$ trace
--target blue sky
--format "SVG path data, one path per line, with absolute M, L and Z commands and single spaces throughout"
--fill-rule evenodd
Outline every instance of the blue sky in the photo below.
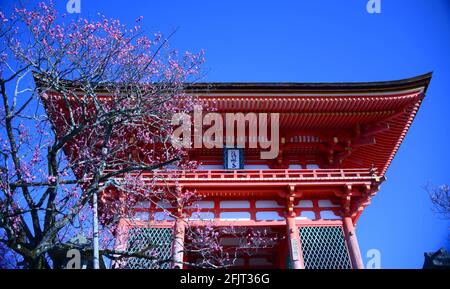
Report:
M 431 205 L 427 194 L 421 187 L 429 183 L 435 184 L 450 183 L 448 166 L 450 162 L 449 143 L 450 122 L 448 118 L 450 102 L 450 0 L 381 0 L 381 14 L 369 14 L 366 10 L 367 0 L 355 0 L 239 1 L 235 0 L 219 1 L 93 1 L 81 0 L 81 17 L 96 17 L 97 11 L 133 26 L 138 15 L 144 16 L 143 27 L 150 33 L 159 31 L 166 34 L 179 27 L 172 41 L 172 46 L 180 50 L 197 51 L 204 48 L 206 55 L 206 63 L 204 68 L 207 73 L 203 81 L 329 82 L 368 81 L 392 80 L 410 77 L 433 71 L 433 78 L 426 97 L 408 134 L 387 173 L 387 180 L 359 220 L 357 227 L 357 232 L 364 261 L 367 250 L 374 248 L 381 251 L 381 264 L 383 268 L 422 268 L 424 251 L 434 251 L 445 245 L 450 250 L 449 222 L 440 219 L 430 211 Z M 66 0 L 58 4 L 60 12 L 64 12 Z

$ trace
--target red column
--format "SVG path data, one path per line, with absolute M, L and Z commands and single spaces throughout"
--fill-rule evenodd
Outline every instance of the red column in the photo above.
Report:
M 364 269 L 364 265 L 362 259 L 358 243 L 355 231 L 351 217 L 344 217 L 344 224 L 343 222 L 346 240 L 349 251 L 350 256 L 353 269 Z
M 115 239 L 114 250 L 119 251 L 126 251 L 127 249 L 128 233 L 129 228 L 129 224 L 125 219 L 121 218 L 118 225 L 115 236 Z M 116 260 L 112 261 L 112 268 L 121 269 L 119 268 L 124 268 L 126 265 L 126 258 L 123 259 L 119 258 Z
M 286 218 L 287 228 L 287 239 L 288 237 L 287 243 L 288 241 L 289 254 L 293 270 L 294 269 L 304 269 L 303 260 L 300 242 L 300 238 L 297 226 L 296 227 L 295 218 L 293 217 L 288 217 Z
M 173 262 L 172 267 L 182 269 L 183 267 L 184 247 L 185 227 L 185 223 L 183 219 L 180 218 L 175 221 L 174 232 L 174 237 L 172 249 L 172 258 Z

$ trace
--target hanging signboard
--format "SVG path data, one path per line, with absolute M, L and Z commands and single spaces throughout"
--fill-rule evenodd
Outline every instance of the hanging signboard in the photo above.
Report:
M 240 169 L 244 169 L 244 155 L 243 148 L 224 148 L 224 168 L 227 169 L 235 169 L 233 170 Z

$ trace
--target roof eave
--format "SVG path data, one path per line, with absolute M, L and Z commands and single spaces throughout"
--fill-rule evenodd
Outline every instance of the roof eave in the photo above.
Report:
M 258 92 L 281 93 L 291 93 L 318 92 L 367 92 L 396 91 L 424 87 L 424 92 L 426 91 L 430 82 L 433 73 L 431 72 L 425 74 L 405 79 L 390 81 L 368 82 L 343 82 L 311 83 L 287 82 L 276 83 L 262 82 L 208 82 L 187 84 L 185 90 L 194 93 L 221 93 Z

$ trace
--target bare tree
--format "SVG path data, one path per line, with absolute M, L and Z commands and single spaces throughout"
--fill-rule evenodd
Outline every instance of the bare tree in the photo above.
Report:
M 169 48 L 167 40 L 158 35 L 151 39 L 145 36 L 138 25 L 130 30 L 119 22 L 102 16 L 96 21 L 81 19 L 58 23 L 57 13 L 51 5 L 41 3 L 34 9 L 16 8 L 9 17 L 0 13 L 0 34 L 2 43 L 0 89 L 2 104 L 0 111 L 1 129 L 1 156 L 0 241 L 22 258 L 22 266 L 35 268 L 62 267 L 60 251 L 66 248 L 75 231 L 90 232 L 91 201 L 93 195 L 99 194 L 102 201 L 106 199 L 105 192 L 125 195 L 132 188 L 133 194 L 115 198 L 101 208 L 100 218 L 103 225 L 103 239 L 111 243 L 116 219 L 130 215 L 135 201 L 140 198 L 167 198 L 168 191 L 161 190 L 153 191 L 151 184 L 142 181 L 142 174 L 171 164 L 180 168 L 188 168 L 194 164 L 186 160 L 184 152 L 169 145 L 171 131 L 170 120 L 173 112 L 189 112 L 196 101 L 182 92 L 184 82 L 197 74 L 203 55 L 187 53 L 181 55 Z M 107 243 L 103 248 L 111 248 Z
M 120 219 L 134 219 L 136 203 L 145 201 L 157 204 L 161 199 L 180 205 L 192 203 L 195 193 L 187 191 L 180 192 L 171 186 L 161 186 L 161 181 L 151 172 L 169 167 L 183 170 L 196 168 L 197 163 L 187 159 L 187 152 L 170 145 L 172 131 L 171 118 L 174 113 L 193 111 L 193 105 L 202 105 L 194 98 L 184 93 L 184 85 L 198 77 L 204 53 L 179 53 L 168 46 L 168 39 L 158 34 L 151 38 L 145 36 L 138 23 L 131 30 L 116 20 L 101 16 L 95 20 L 80 19 L 68 21 L 60 17 L 51 4 L 42 3 L 32 9 L 18 7 L 8 17 L 0 11 L 0 93 L 1 97 L 0 116 L 0 250 L 7 252 L 0 261 L 1 267 L 60 268 L 65 267 L 67 250 L 74 247 L 91 257 L 93 248 L 74 241 L 80 236 L 92 239 L 92 202 L 94 195 L 99 197 L 100 241 L 100 254 L 114 260 L 130 258 L 144 258 L 154 260 L 155 264 L 171 262 L 154 254 L 158 249 L 151 246 L 136 251 L 118 250 L 113 246 L 118 237 L 117 225 Z M 191 240 L 185 251 L 197 252 L 202 258 L 198 266 L 216 268 L 230 265 L 236 255 L 224 251 L 216 227 L 211 225 L 199 230 L 187 224 L 187 234 Z M 246 233 L 244 240 L 251 238 L 233 252 L 269 245 L 275 238 L 261 238 L 264 233 Z M 171 216 L 184 220 L 186 216 L 167 211 Z M 226 233 L 238 235 L 231 227 Z
M 439 215 L 446 219 L 450 219 L 450 187 L 447 185 L 440 185 L 442 186 L 432 187 L 428 186 L 425 188 L 428 193 L 430 197 L 430 199 L 433 205 L 433 211 Z

